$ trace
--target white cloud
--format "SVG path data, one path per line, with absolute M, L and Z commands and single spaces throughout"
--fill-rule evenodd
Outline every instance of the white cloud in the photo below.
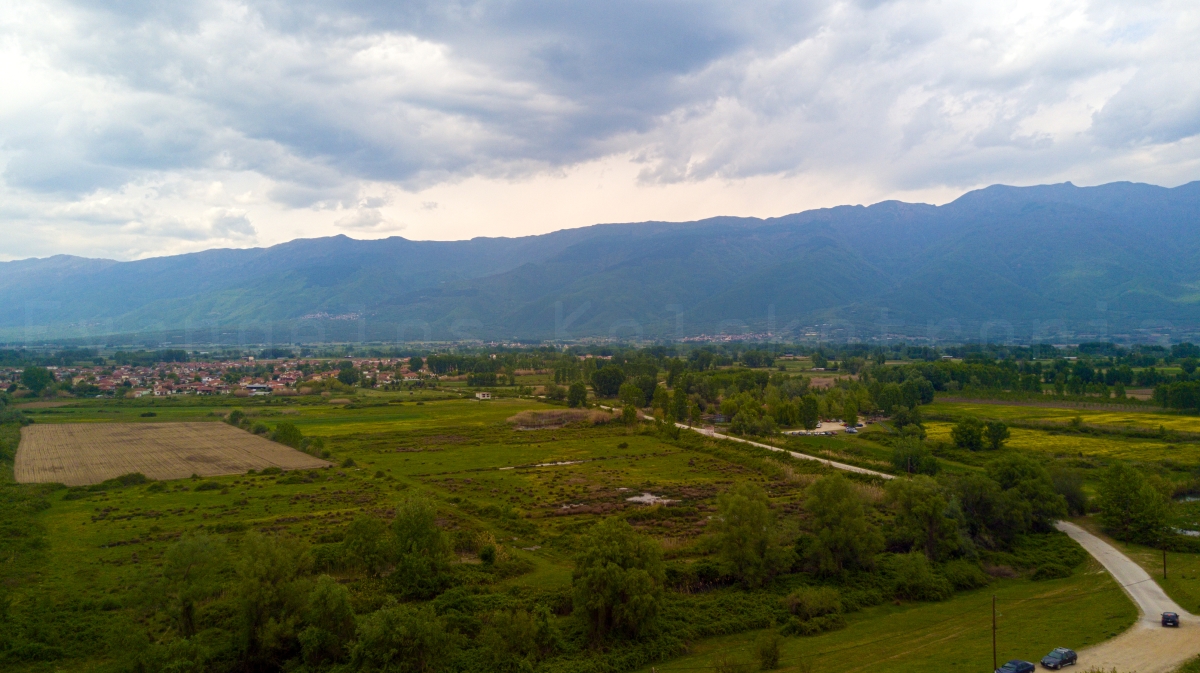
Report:
M 351 213 L 335 221 L 335 226 L 343 229 L 374 233 L 395 232 L 403 229 L 404 225 L 388 221 L 380 210 L 373 208 L 358 208 Z
M 0 250 L 0 258 L 59 252 L 131 257 L 351 231 L 369 237 L 399 230 L 420 238 L 520 234 L 613 219 L 676 219 L 715 214 L 775 214 L 828 204 L 829 197 L 854 202 L 909 195 L 945 195 L 993 182 L 1027 184 L 1070 179 L 1081 185 L 1128 178 L 1174 185 L 1197 177 L 1200 124 L 1200 10 L 1187 1 L 1071 0 L 982 3 L 965 0 L 823 1 L 760 3 L 613 0 L 608 3 L 438 2 L 279 3 L 255 0 L 203 0 L 175 5 L 9 0 L 0 7 L 0 227 L 21 229 Z

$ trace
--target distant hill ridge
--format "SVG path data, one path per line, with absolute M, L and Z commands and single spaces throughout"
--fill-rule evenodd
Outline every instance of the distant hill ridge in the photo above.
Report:
M 840 206 L 767 219 L 722 217 L 683 223 L 655 222 L 598 225 L 521 238 L 479 238 L 466 241 L 355 240 L 344 236 L 297 240 L 268 248 L 212 251 L 127 262 L 64 256 L 0 263 L 0 341 L 76 339 L 91 343 L 116 334 L 169 341 L 282 343 L 324 340 L 564 339 L 601 336 L 659 338 L 769 330 L 784 340 L 820 333 L 829 339 L 887 334 L 964 340 L 1018 338 L 1057 341 L 1187 332 L 1200 326 L 1200 181 L 1173 188 L 1123 182 L 1082 189 L 1069 183 L 1031 187 L 994 186 L 971 192 L 944 206 L 885 201 L 871 206 Z

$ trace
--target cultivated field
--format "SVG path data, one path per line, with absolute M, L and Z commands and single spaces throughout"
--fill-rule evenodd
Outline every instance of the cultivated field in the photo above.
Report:
M 127 473 L 140 472 L 152 479 L 160 480 L 184 478 L 196 474 L 203 476 L 242 474 L 251 469 L 278 467 L 286 470 L 325 467 L 330 463 L 222 423 L 203 423 L 93 423 L 39 424 L 24 428 L 14 467 L 16 481 L 23 483 L 56 482 L 74 486 L 98 483 Z

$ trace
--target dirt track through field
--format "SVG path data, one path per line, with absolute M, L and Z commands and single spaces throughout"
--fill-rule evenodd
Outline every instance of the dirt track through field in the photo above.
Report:
M 1076 525 L 1060 521 L 1056 526 L 1075 540 L 1103 565 L 1138 606 L 1140 617 L 1134 626 L 1114 639 L 1079 652 L 1079 669 L 1087 670 L 1117 671 L 1121 673 L 1168 673 L 1200 654 L 1200 619 L 1181 609 L 1154 581 L 1146 571 L 1111 545 Z M 1161 627 L 1162 612 L 1177 612 L 1180 616 L 1180 628 Z
M 100 423 L 40 424 L 24 427 L 14 466 L 15 478 L 19 483 L 56 482 L 72 486 L 92 484 L 137 471 L 155 480 L 186 478 L 194 474 L 209 476 L 244 473 L 250 469 L 277 467 L 287 470 L 321 468 L 331 463 L 219 422 L 202 423 Z

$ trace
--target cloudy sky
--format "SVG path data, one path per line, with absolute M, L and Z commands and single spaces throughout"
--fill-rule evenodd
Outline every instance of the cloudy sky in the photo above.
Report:
M 981 2 L 974 0 L 723 2 L 708 1 L 388 0 L 190 0 L 186 2 L 4 0 L 0 10 L 0 260 L 65 253 L 128 259 L 218 247 L 248 247 L 322 235 L 435 239 L 525 235 L 600 222 L 693 219 L 721 214 L 774 216 L 816 207 L 896 198 L 941 203 L 977 186 L 1071 181 L 1082 186 L 1126 179 L 1172 186 L 1200 178 L 1200 6 L 1192 0 Z

